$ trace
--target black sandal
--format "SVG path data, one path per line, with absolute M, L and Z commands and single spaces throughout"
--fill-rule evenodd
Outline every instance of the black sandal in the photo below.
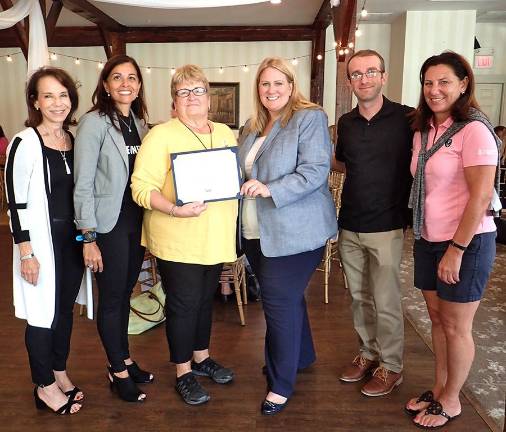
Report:
M 135 383 L 152 383 L 154 380 L 154 375 L 147 371 L 142 370 L 135 361 L 130 364 L 126 365 L 129 374 L 132 378 Z
M 69 399 L 79 403 L 80 402 L 84 400 L 84 394 L 80 388 L 76 386 L 73 389 L 65 392 L 64 393 Z M 81 399 L 77 400 L 78 399 L 75 399 L 78 393 L 81 393 L 82 395 Z
M 56 410 L 53 410 L 47 403 L 42 400 L 38 394 L 37 385 L 34 389 L 34 397 L 36 408 L 40 410 L 47 409 L 53 412 L 58 415 L 69 415 L 77 413 L 79 410 L 73 413 L 71 411 L 71 407 L 75 404 L 80 405 L 79 403 L 70 398 L 67 402 Z
M 461 415 L 460 413 L 454 416 L 451 416 L 444 411 L 442 406 L 440 402 L 433 400 L 430 404 L 425 411 L 425 415 L 439 415 L 447 419 L 447 421 L 441 425 L 435 426 L 427 426 L 414 422 L 415 426 L 421 429 L 429 430 L 427 429 L 433 430 L 442 428 L 447 426 L 449 422 L 457 418 Z
M 421 396 L 417 399 L 416 403 L 425 402 L 429 402 L 429 403 L 433 402 L 434 398 L 433 392 L 429 390 L 430 391 L 426 391 L 420 395 Z M 404 409 L 407 414 L 413 417 L 417 415 L 422 410 L 418 410 L 410 409 L 405 406 Z
M 128 402 L 136 402 L 140 403 L 144 402 L 146 397 L 145 393 L 141 392 L 134 381 L 131 376 L 124 378 L 119 377 L 113 372 L 111 367 L 108 367 L 109 374 L 108 378 L 110 385 L 111 391 L 116 390 L 120 398 Z M 144 399 L 139 397 L 144 394 Z

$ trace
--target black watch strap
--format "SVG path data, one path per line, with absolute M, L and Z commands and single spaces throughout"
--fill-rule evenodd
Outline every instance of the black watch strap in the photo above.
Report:
M 459 244 L 452 240 L 450 241 L 450 245 L 462 251 L 466 251 L 467 249 L 467 247 Z
M 91 243 L 96 241 L 97 234 L 96 231 L 85 231 L 87 232 L 83 233 L 83 243 Z

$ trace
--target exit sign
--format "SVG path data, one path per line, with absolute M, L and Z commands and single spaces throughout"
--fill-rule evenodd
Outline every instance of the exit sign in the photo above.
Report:
M 476 54 L 474 60 L 474 67 L 478 69 L 488 69 L 493 67 L 493 55 L 484 55 Z

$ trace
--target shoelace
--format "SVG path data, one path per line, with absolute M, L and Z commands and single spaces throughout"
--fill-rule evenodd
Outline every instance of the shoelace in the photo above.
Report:
M 389 372 L 386 368 L 381 367 L 377 367 L 379 368 L 376 368 L 373 374 L 373 376 L 378 378 L 386 383 L 388 378 Z
M 188 394 L 198 387 L 198 383 L 196 379 L 192 376 L 189 376 L 183 380 L 178 383 L 178 386 L 181 390 L 183 393 Z
M 353 361 L 353 363 L 361 368 L 365 368 L 367 364 L 367 359 L 359 355 L 357 355 Z
M 222 366 L 213 360 L 209 359 L 208 359 L 206 360 L 200 364 L 198 364 L 198 368 L 208 374 L 213 375 L 218 371 L 224 368 Z

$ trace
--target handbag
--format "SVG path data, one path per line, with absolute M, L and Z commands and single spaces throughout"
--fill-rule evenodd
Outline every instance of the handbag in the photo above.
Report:
M 165 321 L 165 294 L 160 281 L 148 290 L 135 297 L 131 298 L 130 303 L 130 310 L 128 330 L 128 334 L 132 334 L 135 335 L 140 334 L 152 328 Z

